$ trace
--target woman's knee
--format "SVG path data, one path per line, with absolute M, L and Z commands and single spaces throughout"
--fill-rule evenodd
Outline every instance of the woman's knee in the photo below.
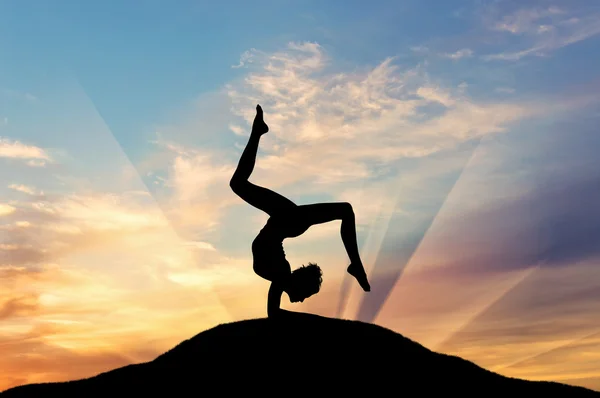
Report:
M 240 179 L 234 175 L 230 180 L 229 183 L 230 189 L 231 187 L 234 191 L 240 183 Z
M 230 180 L 229 185 L 232 190 L 236 193 L 243 192 L 248 181 L 240 177 L 234 175 Z
M 353 206 L 348 202 L 342 202 L 338 205 L 340 205 L 341 212 L 343 217 L 354 217 L 354 213 Z

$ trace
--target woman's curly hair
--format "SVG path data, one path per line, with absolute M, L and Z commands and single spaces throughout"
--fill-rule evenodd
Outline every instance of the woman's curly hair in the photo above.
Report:
M 307 293 L 306 297 L 307 295 L 319 293 L 322 281 L 322 271 L 320 267 L 315 263 L 309 262 L 307 266 L 303 265 L 292 272 L 292 277 L 294 278 L 296 285 L 300 287 Z

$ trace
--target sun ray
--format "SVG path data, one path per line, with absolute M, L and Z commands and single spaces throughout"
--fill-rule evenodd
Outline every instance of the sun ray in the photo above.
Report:
M 453 315 L 451 326 L 444 322 L 444 328 L 439 328 L 439 330 L 445 330 L 444 334 L 437 335 L 437 339 L 429 341 L 432 349 L 437 350 L 458 333 L 466 328 L 478 317 L 483 314 L 491 307 L 498 302 L 520 284 L 538 270 L 544 263 L 540 263 L 525 269 L 521 272 L 517 272 L 514 277 L 510 277 L 508 281 L 497 282 L 491 290 L 483 296 L 480 296 L 478 301 L 472 303 L 470 308 L 461 310 L 462 317 L 457 313 Z
M 439 316 L 434 319 L 427 321 L 427 328 L 436 332 L 422 337 L 428 346 L 433 349 L 437 349 L 459 332 L 465 328 L 476 318 L 487 311 L 492 305 L 500 300 L 513 289 L 538 270 L 542 263 L 538 263 L 519 272 L 513 273 L 509 273 L 505 276 L 500 278 L 494 277 L 494 287 L 479 293 L 476 301 L 470 302 L 446 316 Z M 477 151 L 483 142 L 483 139 L 476 147 L 451 190 L 446 197 L 446 202 L 464 177 L 465 171 L 469 165 L 477 156 Z M 415 261 L 411 261 L 420 248 L 416 248 L 403 271 L 405 273 L 419 273 L 419 265 Z M 403 288 L 399 278 L 398 281 L 386 299 L 388 300 L 395 290 Z M 425 240 L 427 235 L 425 234 L 421 240 L 420 245 Z M 436 216 L 440 214 L 442 206 Z
M 187 240 L 183 238 L 174 226 L 172 222 L 166 214 L 165 210 L 156 198 L 154 194 L 142 177 L 129 156 L 123 148 L 119 141 L 114 135 L 101 114 L 96 107 L 91 97 L 86 92 L 79 82 L 73 83 L 73 89 L 82 103 L 87 103 L 87 104 L 100 125 L 100 130 L 107 132 L 106 137 L 112 142 L 112 146 L 118 153 L 118 157 L 124 160 L 128 169 L 135 171 L 135 175 L 128 176 L 134 180 L 132 182 L 138 190 L 144 188 L 146 193 L 152 198 L 152 203 L 160 212 L 167 222 L 169 233 L 184 246 L 187 244 Z M 230 310 L 222 301 L 218 294 L 212 292 L 212 300 L 216 299 L 220 304 L 222 308 L 227 315 L 229 320 L 234 320 L 233 316 Z M 201 299 L 199 295 L 193 294 L 192 297 L 199 305 L 207 300 L 205 296 Z M 201 295 L 205 295 L 207 291 L 203 291 Z
M 399 266 L 390 274 L 385 275 L 390 288 L 383 287 L 385 291 L 383 297 L 377 297 L 373 299 L 367 295 L 362 295 L 356 316 L 359 319 L 366 322 L 375 322 L 381 310 L 385 305 L 389 297 L 392 293 L 406 267 L 410 264 L 411 260 L 443 207 L 475 155 L 482 142 L 482 138 L 478 138 L 472 141 L 472 146 L 464 158 L 457 174 L 448 188 L 444 192 L 444 197 L 436 207 L 428 221 L 423 225 L 416 242 L 411 252 L 407 254 L 405 262 Z M 389 231 L 389 222 L 398 204 L 397 202 L 401 195 L 401 184 L 397 184 L 394 205 L 387 209 L 386 216 L 386 234 L 383 235 L 378 245 L 375 259 L 377 259 L 381 253 L 383 241 Z M 379 271 L 375 260 L 370 270 L 370 275 L 375 275 Z
M 538 353 L 518 359 L 512 363 L 490 368 L 491 371 L 501 373 L 502 370 L 517 366 L 521 364 L 544 355 L 560 349 L 568 347 L 574 344 L 578 343 L 596 335 L 600 334 L 600 330 L 596 330 L 592 332 L 580 337 L 571 340 L 565 343 L 558 343 L 554 346 L 548 349 Z
M 391 186 L 395 187 L 387 198 L 380 205 L 377 218 L 370 224 L 369 231 L 363 247 L 361 251 L 361 255 L 367 275 L 371 275 L 373 270 L 389 227 L 389 223 L 396 209 L 396 205 L 401 192 L 400 185 L 401 177 L 398 177 Z M 360 298 L 363 293 L 353 282 L 350 277 L 346 275 L 344 279 L 349 281 L 350 287 L 346 291 L 346 295 L 340 298 L 341 305 L 339 306 L 344 309 L 343 317 L 355 319 L 360 305 Z

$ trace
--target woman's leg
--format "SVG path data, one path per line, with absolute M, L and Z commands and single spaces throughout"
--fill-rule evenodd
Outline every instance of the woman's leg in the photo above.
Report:
M 259 142 L 262 135 L 268 132 L 268 127 L 263 120 L 263 113 L 261 107 L 257 104 L 257 114 L 254 121 L 251 134 L 248 142 L 240 158 L 237 168 L 230 181 L 230 186 L 234 192 L 249 204 L 271 215 L 276 213 L 289 211 L 291 207 L 297 206 L 292 201 L 277 193 L 265 188 L 255 185 L 248 181 L 255 165 Z
M 299 206 L 294 210 L 294 214 L 289 221 L 289 229 L 292 233 L 303 232 L 311 226 L 336 220 L 342 220 L 340 232 L 341 237 L 351 263 L 347 270 L 350 274 L 356 278 L 363 290 L 370 291 L 370 286 L 360 257 L 356 235 L 355 216 L 353 209 L 350 203 L 344 202 L 335 202 L 331 203 L 324 203 L 304 205 Z

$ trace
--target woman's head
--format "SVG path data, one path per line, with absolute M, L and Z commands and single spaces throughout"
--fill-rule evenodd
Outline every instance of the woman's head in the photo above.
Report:
M 304 265 L 292 272 L 286 290 L 285 290 L 289 297 L 291 302 L 301 302 L 305 299 L 319 292 L 322 281 L 322 270 L 316 263 L 309 263 L 305 267 Z

